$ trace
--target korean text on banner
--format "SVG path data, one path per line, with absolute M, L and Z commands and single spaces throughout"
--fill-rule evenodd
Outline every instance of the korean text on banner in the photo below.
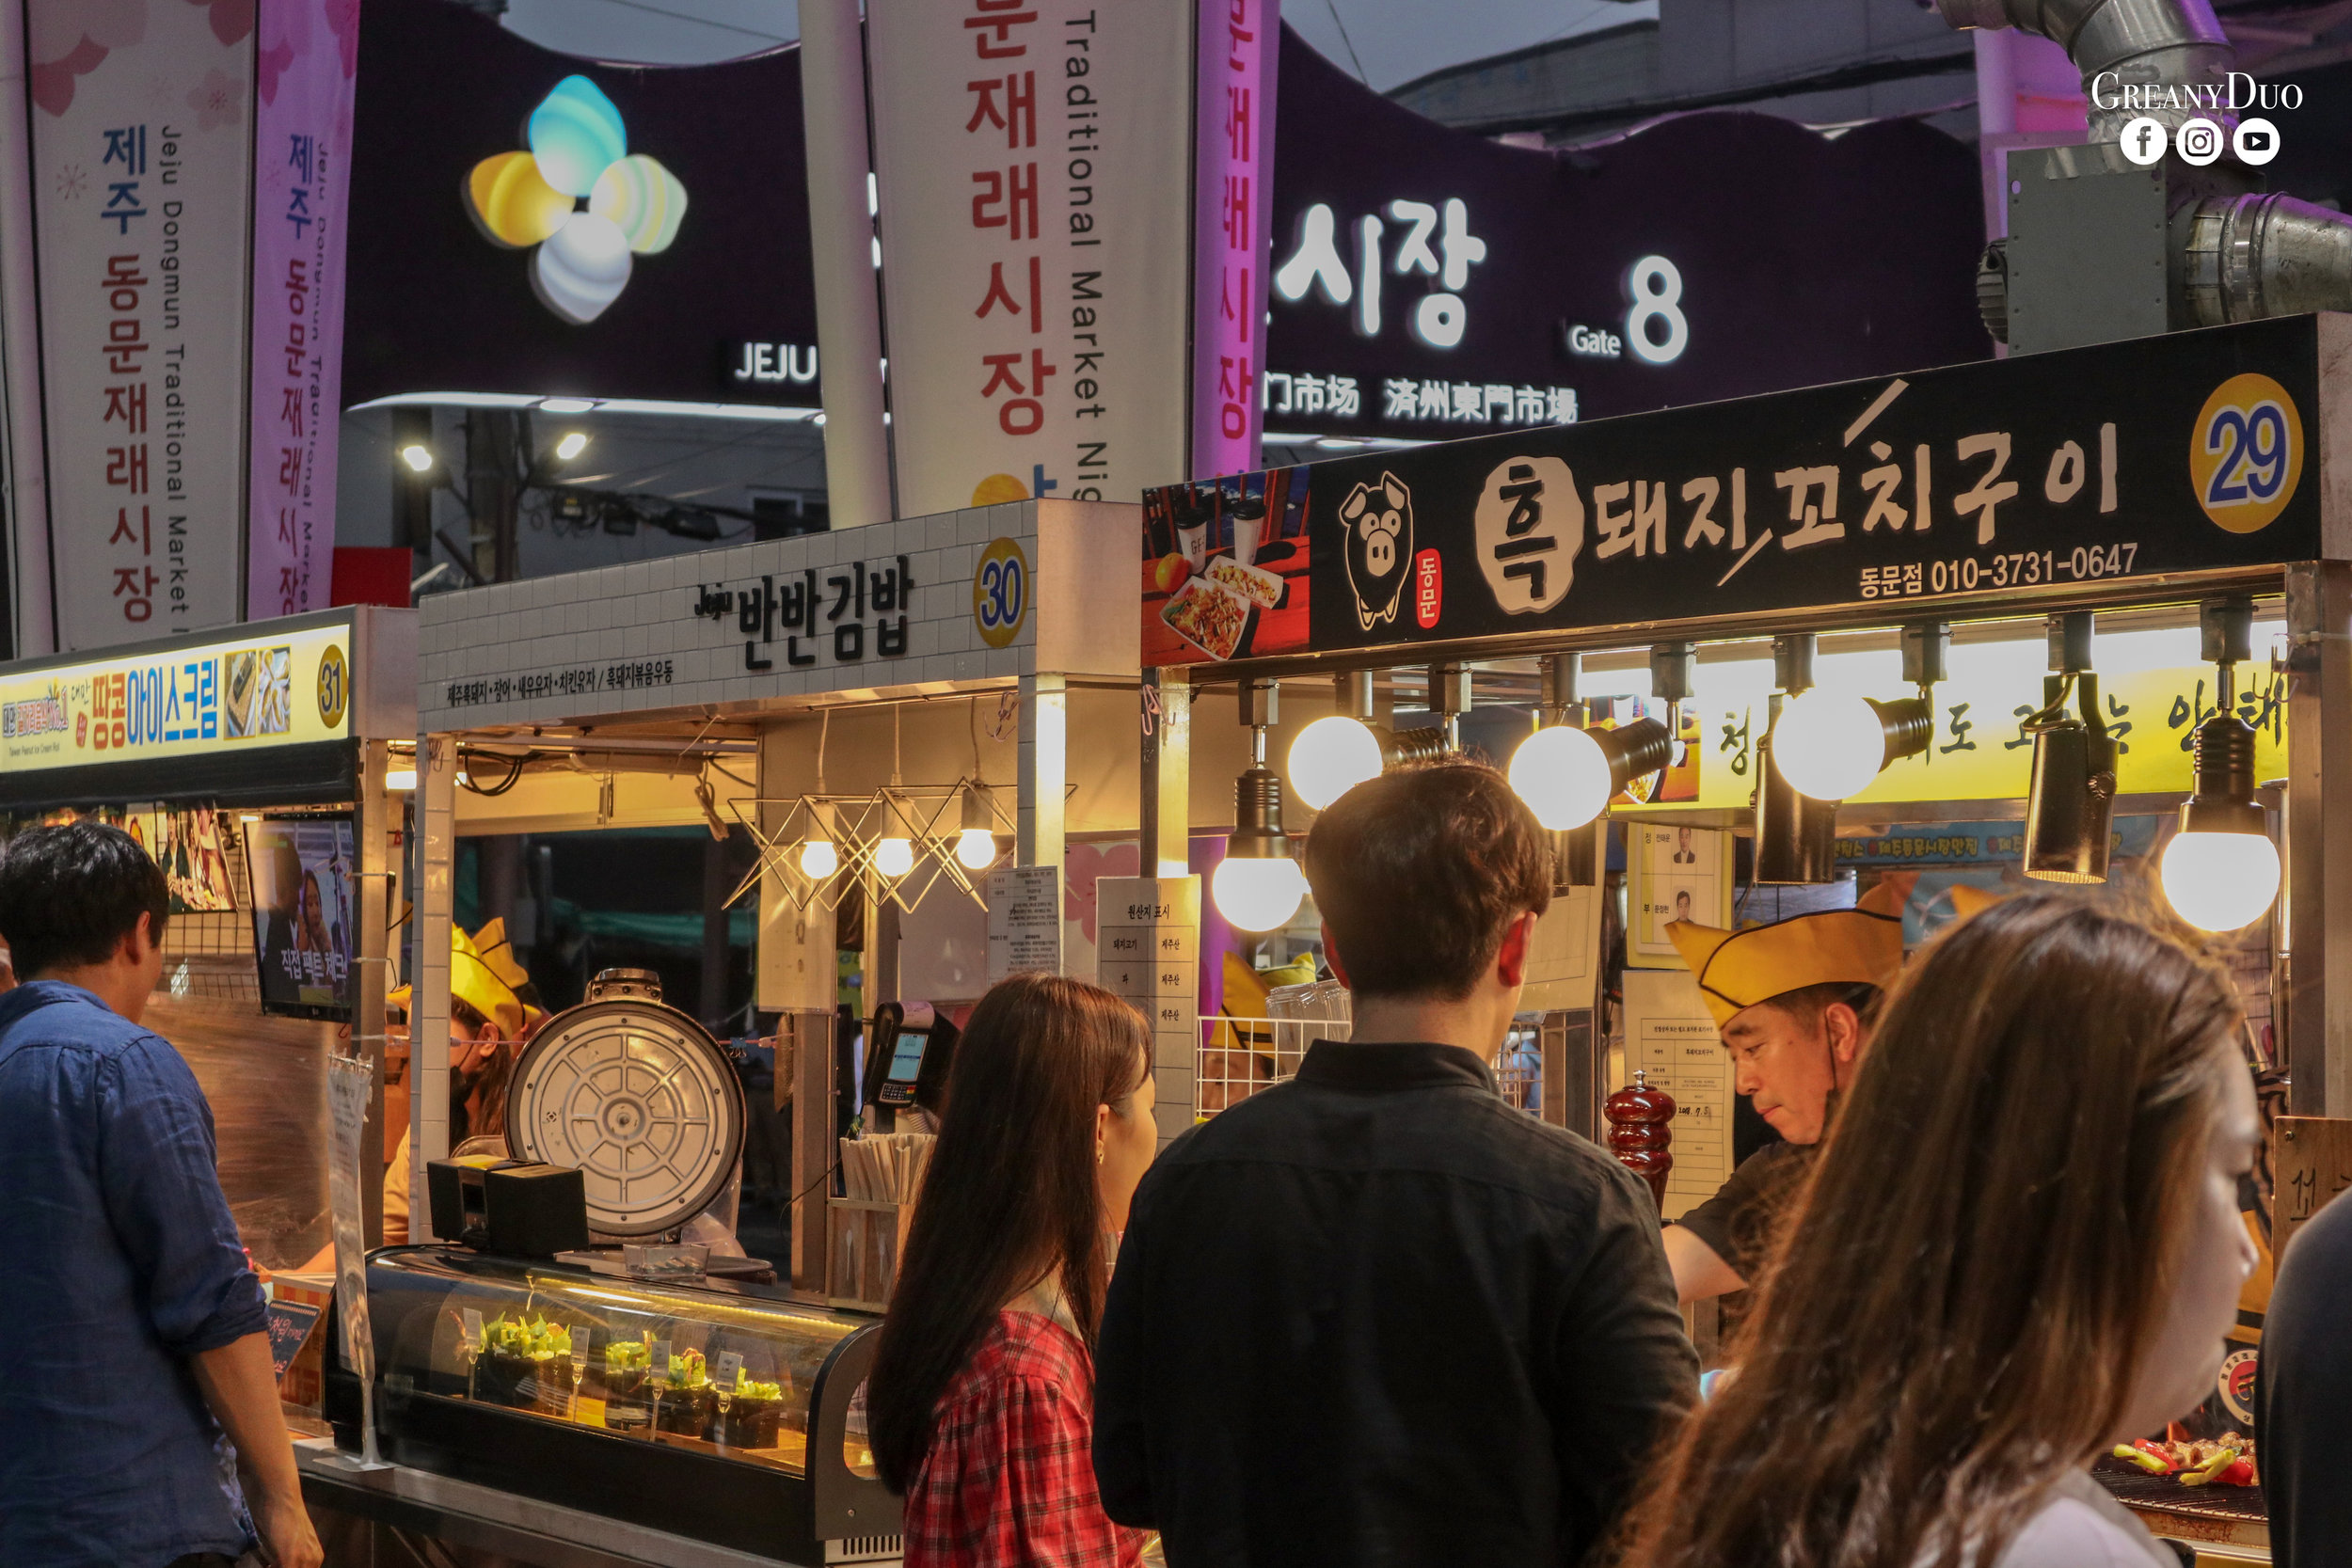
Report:
M 294 614 L 327 607 L 333 538 L 349 177 L 358 20 L 358 8 L 326 0 L 260 0 L 260 71 L 255 109 L 250 466 L 246 600 L 251 619 Z
M 53 572 L 60 648 L 99 647 L 230 623 L 240 618 L 246 272 L 254 55 L 250 8 L 167 5 L 91 7 L 87 0 L 28 0 L 27 34 Z
M 1192 460 L 1189 473 L 1197 478 L 1243 472 L 1259 467 L 1264 397 L 1260 388 L 1266 358 L 1267 285 L 1273 194 L 1273 145 L 1279 39 L 1279 0 L 1199 0 L 1197 10 L 1195 133 Z
M 1096 0 L 874 0 L 868 8 L 868 43 L 897 487 L 902 515 L 919 515 L 1028 499 L 1117 499 L 1182 477 L 1184 461 L 1187 211 L 1169 195 L 1187 186 L 1189 6 L 1103 6 Z

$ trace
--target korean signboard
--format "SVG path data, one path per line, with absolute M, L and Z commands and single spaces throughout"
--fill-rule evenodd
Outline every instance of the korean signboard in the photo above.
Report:
M 1976 160 L 1964 144 L 1913 120 L 1877 121 L 1827 136 L 1771 115 L 1690 114 L 1566 154 L 1516 148 L 1436 124 L 1373 92 L 1291 35 L 1280 48 L 1281 128 L 1275 166 L 1269 344 L 1260 393 L 1273 433 L 1439 439 L 1605 417 L 1990 356 L 1971 284 L 1983 234 Z
M 1961 614 L 1995 593 L 2310 560 L 2320 554 L 2316 325 L 2296 318 L 1832 386 L 1732 403 L 1427 446 L 1263 473 L 1189 496 L 1182 488 L 1147 497 L 1141 566 L 1147 666 L 1378 647 L 1406 657 L 1414 643 L 1821 607 L 1883 609 L 1888 621 Z
M 1169 194 L 1187 189 L 1192 7 L 1099 5 L 1096 0 L 876 0 L 867 12 L 868 52 L 898 495 L 901 515 L 918 515 L 1031 498 L 1118 499 L 1184 471 L 1187 210 Z
M 350 626 L 340 625 L 279 629 L 254 641 L 231 637 L 79 663 L 56 664 L 0 676 L 0 773 L 16 774 L 92 765 L 232 755 L 256 761 L 283 747 L 348 738 L 351 704 Z
M 1272 155 L 1280 39 L 1279 0 L 1196 0 L 1194 150 L 1194 241 L 1192 429 L 1190 476 L 1232 474 L 1258 467 L 1266 344 L 1269 226 L 1274 201 Z
M 57 647 L 90 648 L 222 626 L 241 618 L 246 273 L 254 61 L 252 8 L 168 5 L 92 7 L 80 0 L 28 0 L 32 166 L 40 305 L 51 555 Z
M 248 543 L 245 603 L 250 620 L 290 615 L 326 605 L 333 543 L 342 342 L 343 288 L 358 38 L 352 8 L 326 0 L 262 0 L 255 116 Z

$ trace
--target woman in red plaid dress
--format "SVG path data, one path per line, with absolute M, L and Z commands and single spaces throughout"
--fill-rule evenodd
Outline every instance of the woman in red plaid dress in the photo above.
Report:
M 1094 1346 L 1115 1240 L 1156 1143 L 1149 1040 L 1142 1017 L 1104 990 L 1064 977 L 1024 974 L 996 985 L 977 1006 L 960 1042 L 937 1143 L 928 1168 L 868 1386 L 868 1418 L 880 1474 L 903 1498 L 906 1568 L 1128 1568 L 1139 1560 L 1143 1533 L 1115 1525 L 1103 1513 L 1090 1464 Z

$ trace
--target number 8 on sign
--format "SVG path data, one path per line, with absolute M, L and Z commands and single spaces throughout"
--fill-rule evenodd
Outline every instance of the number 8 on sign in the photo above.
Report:
M 2189 473 L 2198 501 L 2209 518 L 2220 528 L 2238 534 L 2257 531 L 2277 518 L 2296 495 L 2303 462 L 2304 443 L 2298 412 L 2292 398 L 2277 381 L 2259 373 L 2245 373 L 2228 379 L 2210 395 L 2200 413 L 2190 437 Z
M 1009 646 L 1022 631 L 1027 611 L 1029 567 L 1019 541 L 1001 537 L 992 542 L 977 562 L 973 580 L 974 619 L 982 640 L 991 649 Z

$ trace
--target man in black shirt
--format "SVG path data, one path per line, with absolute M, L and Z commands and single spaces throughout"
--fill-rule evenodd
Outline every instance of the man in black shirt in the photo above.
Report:
M 1453 764 L 1387 775 L 1356 786 L 1317 818 L 1306 858 L 1329 963 L 1352 993 L 1353 1038 L 1314 1042 L 1295 1079 L 1241 1101 L 1177 1141 L 1144 1178 L 1121 1248 L 1098 1345 L 1094 1462 L 1104 1507 L 1115 1520 L 1161 1530 L 1170 1565 L 1363 1568 L 1459 1562 L 1492 1568 L 1578 1563 L 1607 1532 L 1647 1455 L 1695 1400 L 1696 1357 L 1681 1330 L 1653 1202 L 1645 1184 L 1589 1142 L 1507 1107 L 1488 1069 L 1516 1010 L 1533 927 L 1551 895 L 1551 848 L 1534 817 L 1492 768 Z
M 2352 1302 L 2352 1200 L 2331 1200 L 2305 1224 L 2281 1257 L 2263 1327 L 2255 1411 L 2256 1450 L 2268 1510 L 2270 1551 L 2279 1568 L 2332 1568 L 2352 1561 L 2352 1479 L 2346 1476 L 2345 1455 L 2352 1450 L 2352 1350 L 2346 1344 L 2344 1323 L 2346 1302 Z

